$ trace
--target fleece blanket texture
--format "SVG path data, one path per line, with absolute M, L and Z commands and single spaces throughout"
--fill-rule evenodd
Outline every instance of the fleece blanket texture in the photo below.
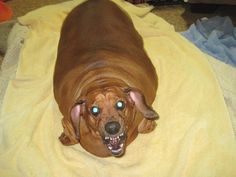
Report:
M 221 87 L 223 94 L 225 102 L 227 106 L 228 111 L 230 115 L 232 126 L 234 131 L 235 137 L 236 139 L 236 68 L 230 65 L 224 63 L 206 54 L 206 56 L 214 71 Z
M 61 120 L 62 116 L 54 99 L 52 81 L 60 30 L 63 20 L 73 7 L 79 4 L 82 0 L 75 0 L 60 4 L 43 7 L 27 14 L 18 20 L 21 24 L 30 28 L 21 51 L 15 78 L 10 80 L 7 88 L 2 107 L 0 121 L 0 176 L 5 177 L 115 177 L 220 177 L 236 177 L 236 146 L 228 112 L 219 85 L 211 68 L 204 54 L 192 44 L 179 34 L 175 32 L 172 26 L 150 12 L 153 7 L 137 7 L 120 0 L 114 1 L 131 16 L 136 28 L 143 38 L 146 50 L 156 68 L 159 78 L 159 86 L 156 99 L 153 105 L 160 115 L 157 128 L 151 134 L 140 134 L 136 140 L 128 147 L 125 155 L 121 158 L 110 157 L 106 158 L 98 158 L 85 151 L 79 144 L 72 146 L 64 146 L 59 142 L 58 137 L 62 131 Z

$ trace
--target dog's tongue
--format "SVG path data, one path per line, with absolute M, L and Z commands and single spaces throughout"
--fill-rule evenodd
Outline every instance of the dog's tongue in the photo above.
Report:
M 112 149 L 115 150 L 121 149 L 120 148 L 119 144 L 114 144 L 116 145 L 112 145 Z

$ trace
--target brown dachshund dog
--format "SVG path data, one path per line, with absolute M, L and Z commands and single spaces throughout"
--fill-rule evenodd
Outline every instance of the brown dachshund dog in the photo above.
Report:
M 72 145 L 78 143 L 86 150 L 91 153 L 100 157 L 115 156 L 120 156 L 124 154 L 126 146 L 128 145 L 137 137 L 138 133 L 147 133 L 151 131 L 155 128 L 158 115 L 151 107 L 156 95 L 157 85 L 157 76 L 153 65 L 144 50 L 142 39 L 135 29 L 131 19 L 114 3 L 108 0 L 89 0 L 74 8 L 68 15 L 63 24 L 58 49 L 58 53 L 54 75 L 54 94 L 60 110 L 63 115 L 62 123 L 64 130 L 59 139 L 65 145 Z

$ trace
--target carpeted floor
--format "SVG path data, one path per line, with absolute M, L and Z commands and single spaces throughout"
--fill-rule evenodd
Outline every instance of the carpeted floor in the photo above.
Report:
M 183 31 L 185 30 L 193 23 L 198 19 L 204 17 L 209 17 L 218 15 L 225 16 L 227 15 L 231 17 L 234 22 L 236 23 L 236 6 L 223 6 L 219 8 L 216 12 L 208 14 L 200 13 L 193 13 L 191 12 L 188 4 L 184 4 L 182 5 L 178 5 L 160 6 L 156 6 L 156 8 L 152 11 L 157 15 L 162 17 L 170 23 L 174 25 L 176 31 Z M 12 7 L 14 15 L 14 18 L 21 16 L 28 12 L 32 10 L 49 4 L 53 4 L 63 2 L 67 0 L 10 0 L 6 2 Z
M 210 17 L 218 15 L 221 16 L 227 16 L 231 17 L 232 21 L 236 26 L 236 6 L 221 6 L 213 13 L 193 13 L 191 12 L 189 4 L 184 4 L 180 5 L 164 5 L 156 6 L 152 13 L 154 13 L 159 16 L 163 18 L 168 22 L 174 26 L 176 31 L 178 32 L 187 30 L 191 24 L 193 24 L 196 20 L 201 18 L 204 17 Z M 13 10 L 13 14 L 14 14 L 13 18 L 15 19 L 20 16 L 22 16 L 28 12 L 46 5 L 59 3 L 67 1 L 68 0 L 9 0 L 6 2 Z M 1 60 L 4 56 L 0 56 L 0 63 L 1 65 Z

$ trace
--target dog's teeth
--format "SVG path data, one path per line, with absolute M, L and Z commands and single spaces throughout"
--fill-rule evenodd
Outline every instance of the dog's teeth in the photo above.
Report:
M 124 145 L 123 142 L 122 144 L 120 144 L 121 149 Z
M 110 138 L 109 137 L 105 137 L 105 140 L 109 140 Z
M 123 134 L 125 133 L 121 133 L 119 136 L 119 138 L 123 139 L 125 135 Z

